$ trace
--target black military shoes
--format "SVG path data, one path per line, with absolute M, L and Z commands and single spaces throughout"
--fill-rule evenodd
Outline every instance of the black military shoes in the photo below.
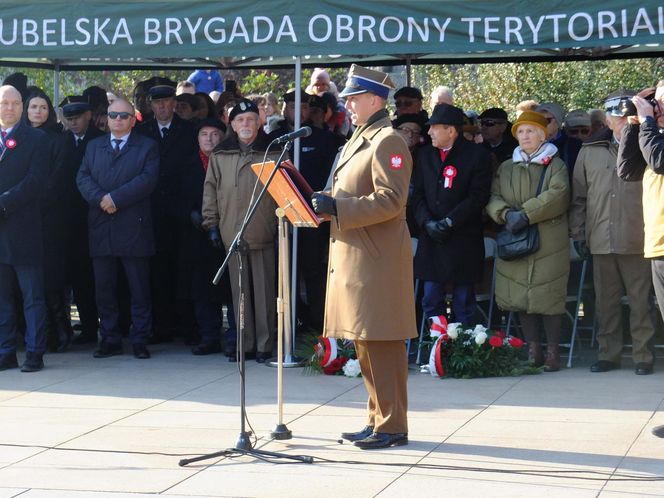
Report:
M 374 432 L 369 437 L 354 442 L 354 445 L 362 449 L 374 449 L 387 448 L 393 446 L 402 446 L 408 444 L 408 438 L 406 433 L 382 433 Z
M 341 434 L 341 438 L 352 442 L 362 440 L 372 435 L 374 427 L 368 425 L 360 431 L 356 432 L 344 432 Z
M 100 345 L 98 349 L 94 351 L 93 356 L 95 358 L 105 358 L 117 355 L 123 355 L 123 349 L 122 344 L 116 344 L 112 343 L 102 340 Z

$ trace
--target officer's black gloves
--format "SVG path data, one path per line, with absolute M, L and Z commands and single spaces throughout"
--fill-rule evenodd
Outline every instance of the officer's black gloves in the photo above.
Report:
M 590 253 L 589 249 L 585 240 L 574 240 L 573 243 L 575 249 L 577 253 L 581 259 L 587 259 L 590 255 Z
M 520 210 L 508 210 L 505 216 L 506 223 L 505 228 L 511 233 L 516 233 L 527 227 L 530 223 L 528 218 L 524 211 Z
M 427 233 L 434 241 L 439 242 L 443 242 L 450 236 L 452 227 L 448 218 L 445 218 L 440 220 L 430 220 L 425 223 L 424 227 Z
M 213 247 L 217 249 L 222 249 L 222 243 L 220 233 L 218 228 L 216 227 L 209 229 L 208 231 L 208 237 Z
M 320 214 L 337 215 L 336 200 L 332 197 L 328 195 L 321 192 L 314 192 L 311 196 L 312 203 L 313 209 L 315 213 Z

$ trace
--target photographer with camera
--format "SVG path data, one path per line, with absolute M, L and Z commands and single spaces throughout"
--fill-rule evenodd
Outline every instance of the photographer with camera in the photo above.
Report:
M 628 122 L 623 130 L 618 153 L 618 174 L 621 179 L 627 181 L 642 181 L 643 191 L 644 239 L 644 257 L 651 259 L 651 269 L 653 282 L 657 299 L 660 304 L 660 311 L 664 310 L 664 202 L 661 196 L 664 192 L 664 80 L 660 80 L 656 87 L 643 90 L 629 101 L 623 103 Z M 636 374 L 651 374 L 654 366 L 650 363 L 641 369 L 637 369 Z
M 621 89 L 609 95 L 604 102 L 607 128 L 593 135 L 583 144 L 573 171 L 573 193 L 569 216 L 570 233 L 578 254 L 583 257 L 592 254 L 593 275 L 598 325 L 597 341 L 599 345 L 598 360 L 590 368 L 591 372 L 606 372 L 620 367 L 623 348 L 623 331 L 621 299 L 626 293 L 630 307 L 629 325 L 632 342 L 632 358 L 636 366 L 635 372 L 648 371 L 654 359 L 650 345 L 654 332 L 649 311 L 650 294 L 652 289 L 650 263 L 644 257 L 642 186 L 639 182 L 625 182 L 620 180 L 615 170 L 620 139 L 627 120 L 625 106 L 637 92 Z

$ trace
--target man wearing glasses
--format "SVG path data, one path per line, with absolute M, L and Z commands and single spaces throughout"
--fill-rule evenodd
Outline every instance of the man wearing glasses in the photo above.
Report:
M 150 257 L 155 253 L 150 196 L 157 184 L 159 172 L 159 150 L 156 142 L 133 131 L 136 120 L 133 105 L 119 98 L 108 108 L 108 125 L 111 133 L 92 140 L 88 145 L 77 178 L 78 188 L 89 206 L 88 222 L 90 254 L 93 260 L 96 298 L 100 321 L 101 342 L 93 357 L 102 358 L 123 354 L 122 335 L 118 325 L 119 313 L 117 294 L 118 265 L 122 265 L 127 279 L 131 300 L 131 322 L 130 337 L 135 358 L 146 359 L 151 357 L 146 346 L 152 327 L 152 314 L 150 284 Z
M 396 91 L 394 95 L 396 110 L 396 117 L 400 116 L 404 114 L 417 114 L 423 112 L 425 113 L 425 120 L 429 117 L 422 108 L 423 102 L 423 96 L 420 90 L 414 87 L 405 86 Z
M 480 132 L 483 138 L 483 143 L 487 150 L 494 155 L 499 164 L 512 157 L 514 150 L 518 144 L 510 132 L 511 127 L 508 127 L 508 116 L 505 110 L 501 108 L 489 108 L 482 112 L 479 117 L 480 123 Z

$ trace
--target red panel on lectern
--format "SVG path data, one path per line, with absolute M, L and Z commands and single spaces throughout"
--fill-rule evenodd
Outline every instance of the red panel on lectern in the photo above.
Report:
M 279 207 L 283 208 L 288 219 L 294 226 L 316 228 L 325 220 L 315 213 L 311 205 L 311 195 L 313 191 L 309 184 L 289 160 L 282 162 L 280 166 L 268 188 L 269 193 Z M 259 163 L 252 164 L 251 168 L 265 185 L 275 165 L 274 161 L 269 161 L 263 164 Z

